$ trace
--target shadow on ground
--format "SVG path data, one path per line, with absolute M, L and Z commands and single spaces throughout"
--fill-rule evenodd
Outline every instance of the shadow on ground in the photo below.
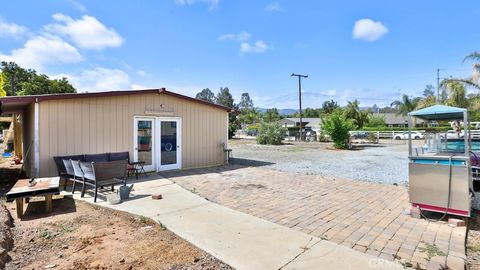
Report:
M 73 198 L 68 196 L 59 196 L 58 198 L 54 198 L 52 205 L 52 212 L 48 213 L 45 212 L 46 206 L 44 200 L 33 200 L 26 204 L 26 208 L 23 216 L 21 220 L 24 221 L 36 219 L 43 218 L 65 214 L 76 212 L 76 206 L 75 202 Z
M 206 174 L 215 173 L 222 173 L 239 169 L 246 167 L 259 167 L 273 165 L 276 163 L 256 160 L 237 158 L 233 158 L 230 160 L 230 164 L 221 166 L 213 167 L 202 168 L 182 170 L 167 171 L 163 172 L 159 172 L 159 175 L 168 178 L 182 177 L 185 176 Z

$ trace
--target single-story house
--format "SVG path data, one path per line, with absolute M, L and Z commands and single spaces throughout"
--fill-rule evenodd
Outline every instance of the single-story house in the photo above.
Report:
M 319 118 L 302 118 L 302 127 L 304 127 L 304 129 L 311 129 L 317 132 L 317 133 L 320 132 L 321 128 L 321 119 Z M 287 128 L 290 127 L 299 127 L 300 125 L 300 118 L 286 118 L 279 120 L 280 125 Z
M 376 113 L 373 115 L 382 117 L 385 119 L 385 123 L 387 127 L 408 127 L 408 116 L 403 116 L 396 113 Z M 424 121 L 420 119 L 416 119 L 416 125 L 420 125 L 424 123 Z
M 157 171 L 173 169 L 182 169 L 220 165 L 225 163 L 224 149 L 228 142 L 228 116 L 233 109 L 161 89 L 156 89 L 64 94 L 25 96 L 12 96 L 0 98 L 1 114 L 20 114 L 22 129 L 24 167 L 29 177 L 57 176 L 57 169 L 53 160 L 53 156 L 129 151 L 130 161 L 144 161 L 146 171 Z

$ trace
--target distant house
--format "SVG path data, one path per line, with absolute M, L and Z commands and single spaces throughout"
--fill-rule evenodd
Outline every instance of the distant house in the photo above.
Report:
M 379 116 L 384 118 L 385 119 L 385 123 L 387 127 L 408 127 L 408 116 L 397 115 L 397 113 L 376 113 L 375 116 Z M 424 121 L 423 120 L 417 119 L 415 124 L 420 125 L 424 123 Z
M 321 128 L 321 119 L 319 118 L 302 118 L 302 126 L 306 129 L 310 129 L 317 132 L 320 132 Z M 287 128 L 292 127 L 300 127 L 300 118 L 286 118 L 279 120 L 279 122 L 282 126 Z

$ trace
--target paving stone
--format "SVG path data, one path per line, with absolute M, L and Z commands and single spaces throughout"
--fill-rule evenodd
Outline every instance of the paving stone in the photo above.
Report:
M 464 270 L 465 268 L 465 260 L 461 258 L 454 256 L 448 256 L 447 259 L 447 265 L 450 269 L 455 270 Z
M 405 214 L 404 210 L 410 207 L 407 188 L 357 181 L 352 181 L 319 176 L 288 173 L 257 167 L 245 167 L 230 164 L 227 171 L 221 168 L 212 168 L 196 169 L 187 174 L 183 171 L 166 173 L 165 177 L 173 177 L 177 183 L 189 190 L 195 188 L 198 194 L 220 204 L 303 232 L 348 246 L 375 256 L 392 258 L 397 255 L 403 258 L 410 256 L 412 262 L 418 262 L 422 267 L 427 267 L 426 254 L 419 252 L 419 248 L 435 243 L 437 247 L 452 257 L 452 264 L 457 263 L 465 257 L 465 243 L 466 227 L 451 227 L 443 222 L 430 222 L 424 219 L 415 219 Z M 238 188 L 249 185 L 262 185 L 268 188 Z

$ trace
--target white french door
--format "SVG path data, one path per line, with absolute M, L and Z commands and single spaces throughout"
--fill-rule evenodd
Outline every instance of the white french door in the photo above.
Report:
M 176 117 L 134 117 L 134 161 L 141 161 L 145 162 L 144 167 L 146 171 L 159 171 L 177 169 L 181 169 L 181 119 Z
M 155 148 L 155 118 L 151 118 L 135 117 L 134 120 L 134 161 L 140 161 L 144 162 L 144 169 L 147 171 L 153 171 L 156 169 Z

